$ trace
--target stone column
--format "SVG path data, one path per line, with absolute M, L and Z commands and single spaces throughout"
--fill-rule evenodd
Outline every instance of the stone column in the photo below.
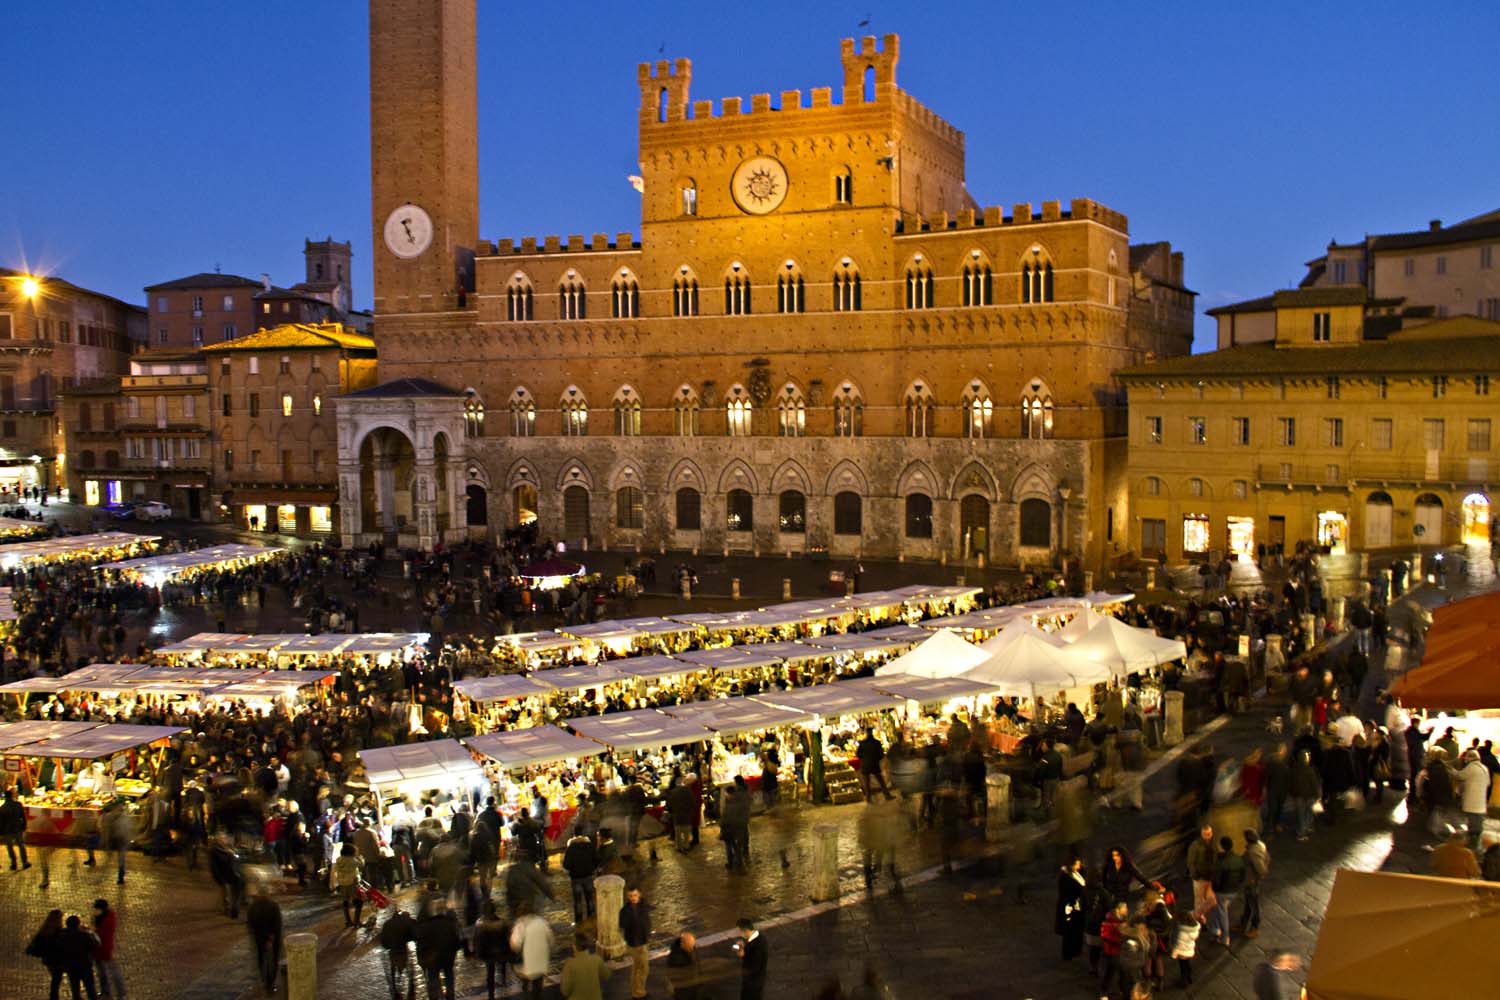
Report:
M 740 599 L 741 593 L 740 578 L 731 578 L 731 597 L 736 600 Z
M 1278 633 L 1273 633 L 1266 636 L 1265 641 L 1266 645 L 1265 652 L 1265 671 L 1268 675 L 1274 671 L 1279 672 L 1285 667 L 1285 659 L 1282 647 L 1283 637 Z
M 1319 634 L 1317 628 L 1317 617 L 1310 613 L 1303 613 L 1300 618 L 1301 625 L 1309 647 L 1318 642 Z
M 605 875 L 595 879 L 597 926 L 597 942 L 599 954 L 608 960 L 615 960 L 625 956 L 625 945 L 618 921 L 618 915 L 623 905 L 625 886 L 624 878 L 614 875 Z
M 788 578 L 783 578 L 782 585 L 782 601 L 790 601 L 792 598 L 792 591 L 791 580 Z
M 1009 775 L 998 771 L 990 771 L 986 777 L 986 789 L 987 803 L 985 836 L 987 841 L 994 842 L 1001 838 L 1003 830 L 1011 824 L 1011 779 Z
M 292 933 L 284 938 L 287 972 L 287 1000 L 316 1000 L 318 994 L 317 959 L 318 936 L 313 933 Z
M 1084 589 L 1086 594 L 1094 592 L 1094 571 L 1088 570 L 1084 572 Z
M 681 595 L 684 600 L 691 600 L 692 596 L 691 585 L 691 578 L 684 574 L 681 581 Z
M 838 828 L 830 824 L 820 824 L 813 827 L 813 875 L 811 891 L 811 899 L 815 902 L 825 902 L 837 899 L 839 895 L 838 873 L 839 869 Z
M 1336 631 L 1342 631 L 1344 626 L 1344 619 L 1346 600 L 1342 597 L 1333 597 L 1328 602 L 1327 619 Z
M 1163 696 L 1163 741 L 1165 745 L 1172 746 L 1184 741 L 1184 694 L 1179 691 L 1168 691 Z

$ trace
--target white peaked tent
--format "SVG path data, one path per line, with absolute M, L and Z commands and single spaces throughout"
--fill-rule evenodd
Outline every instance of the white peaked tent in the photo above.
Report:
M 1101 664 L 1118 677 L 1186 657 L 1185 644 L 1179 640 L 1164 638 L 1147 629 L 1132 627 L 1114 618 L 1106 617 L 1085 635 L 1071 644 L 1069 651 L 1080 657 Z
M 996 687 L 1000 695 L 1045 698 L 1060 691 L 1108 680 L 1111 675 L 1106 667 L 1075 655 L 1073 648 L 1060 648 L 1037 635 L 1023 634 L 1008 644 L 986 661 L 964 674 L 964 678 L 982 681 Z
M 1072 643 L 1080 639 L 1095 627 L 1103 622 L 1107 616 L 1102 615 L 1090 608 L 1086 608 L 1075 615 L 1064 627 L 1057 631 L 1056 637 L 1065 643 Z
M 914 648 L 900 657 L 878 668 L 875 673 L 881 677 L 896 674 L 930 678 L 951 677 L 962 674 L 988 659 L 991 654 L 950 631 L 940 630 Z
M 1055 633 L 1050 633 L 1040 629 L 1030 617 L 1016 618 L 990 638 L 980 644 L 979 648 L 992 656 L 998 654 L 1014 643 L 1025 637 L 1036 639 L 1051 646 L 1058 647 L 1063 645 Z

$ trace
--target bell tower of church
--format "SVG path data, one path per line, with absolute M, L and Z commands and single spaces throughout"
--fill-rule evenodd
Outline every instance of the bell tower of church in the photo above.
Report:
M 475 0 L 369 0 L 374 286 L 374 308 L 377 316 L 450 311 L 473 307 L 474 249 L 478 240 L 478 182 Z

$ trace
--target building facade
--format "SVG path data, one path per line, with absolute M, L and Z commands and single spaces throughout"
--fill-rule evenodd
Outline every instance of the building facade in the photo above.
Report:
M 1278 292 L 1269 308 L 1255 305 L 1253 316 L 1269 311 L 1269 336 L 1219 350 L 1126 369 L 1119 374 L 1130 395 L 1130 547 L 1151 557 L 1163 552 L 1171 563 L 1257 554 L 1305 541 L 1334 551 L 1376 552 L 1489 541 L 1491 500 L 1500 481 L 1496 429 L 1500 424 L 1500 397 L 1491 395 L 1500 323 L 1470 316 L 1391 326 L 1392 300 L 1373 300 L 1358 286 Z M 1217 309 L 1221 331 L 1237 314 Z
M 1112 373 L 1124 365 L 1189 349 L 1192 311 L 1180 258 L 1164 245 L 1134 253 L 1125 216 L 1089 200 L 979 208 L 964 190 L 964 135 L 896 86 L 897 37 L 843 42 L 843 86 L 752 97 L 693 102 L 688 60 L 639 67 L 642 233 L 479 240 L 472 0 L 435 0 L 427 6 L 377 0 L 371 5 L 373 202 L 381 386 L 338 401 L 342 534 L 350 543 L 388 536 L 422 547 L 536 521 L 541 535 L 590 545 L 961 559 L 1047 564 L 1065 553 L 1098 560 L 1113 543 L 1115 509 L 1124 510 L 1124 397 Z
M 76 388 L 119 378 L 132 352 L 145 343 L 145 315 L 140 308 L 60 279 L 0 269 L 0 492 L 14 493 L 21 488 L 45 488 L 54 492 L 65 487 L 68 477 L 66 423 L 60 397 Z
M 328 534 L 335 530 L 337 491 L 337 452 L 333 398 L 368 387 L 375 381 L 375 349 L 373 340 L 334 323 L 279 325 L 201 351 L 214 443 L 203 458 L 221 514 L 249 530 L 306 535 Z

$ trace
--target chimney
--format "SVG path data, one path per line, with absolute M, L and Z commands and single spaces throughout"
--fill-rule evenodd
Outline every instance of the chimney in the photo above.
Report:
M 1441 230 L 1442 226 L 1440 219 L 1434 219 L 1429 222 L 1429 231 L 1435 232 Z
M 264 291 L 268 293 L 271 289 L 271 282 L 268 273 L 261 273 L 261 283 Z

